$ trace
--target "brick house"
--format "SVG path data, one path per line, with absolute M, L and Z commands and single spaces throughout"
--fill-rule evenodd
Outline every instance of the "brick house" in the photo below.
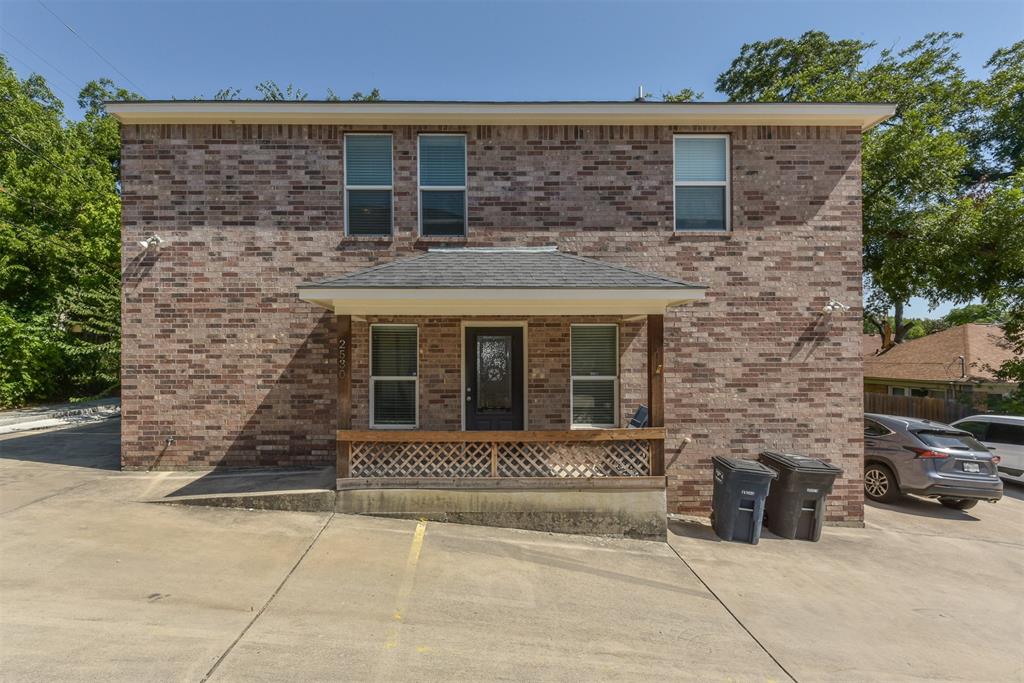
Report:
M 864 390 L 868 393 L 880 393 L 898 396 L 925 397 L 959 401 L 978 411 L 992 410 L 1018 387 L 1014 383 L 999 380 L 996 373 L 1003 363 L 1013 358 L 1013 351 L 1001 327 L 996 324 L 968 323 L 905 342 L 881 352 L 877 334 L 872 336 L 872 344 L 865 340 Z
M 498 523 L 552 529 L 583 509 L 593 519 L 615 520 L 641 509 L 664 521 L 664 511 L 707 514 L 711 491 L 711 455 L 754 457 L 765 446 L 824 456 L 845 470 L 829 503 L 829 521 L 856 524 L 862 521 L 861 132 L 892 114 L 890 105 L 849 104 L 309 102 L 112 102 L 107 109 L 122 122 L 123 251 L 122 464 L 124 468 L 298 467 L 337 464 L 340 511 L 435 514 L 487 522 L 485 511 L 504 510 Z M 641 405 L 649 407 L 648 428 L 624 429 Z M 822 313 L 832 298 L 851 307 L 848 312 Z M 165 241 L 158 249 L 138 245 L 155 233 Z

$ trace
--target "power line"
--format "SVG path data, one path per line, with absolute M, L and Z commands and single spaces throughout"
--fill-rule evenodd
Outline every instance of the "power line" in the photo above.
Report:
M 113 276 L 116 274 L 122 275 L 125 273 L 115 273 L 119 268 L 115 266 L 115 271 L 108 270 L 108 264 L 103 263 L 93 258 L 86 257 L 82 259 L 80 255 L 80 259 L 77 264 L 93 267 L 105 274 Z M 0 222 L 13 228 L 17 231 L 22 231 L 20 238 L 31 238 L 33 236 L 28 234 L 33 232 L 33 229 L 21 224 L 13 222 L 0 216 Z
M 132 81 L 109 60 L 90 44 L 73 28 L 51 9 L 40 0 L 37 0 L 38 4 L 48 11 L 52 15 L 61 23 L 85 45 L 124 79 L 127 83 L 131 85 L 141 94 L 145 96 L 140 87 Z
M 0 31 L 2 31 L 22 46 L 38 59 L 62 76 L 75 87 L 81 89 L 79 84 L 60 69 L 34 50 L 26 43 L 5 28 L 0 27 Z
M 5 52 L 4 56 L 17 62 L 24 66 L 28 71 L 31 74 L 36 72 L 35 68 L 15 55 L 9 52 Z M 50 86 L 59 92 L 64 94 L 66 98 L 72 101 L 76 99 L 62 87 L 56 85 L 56 84 L 49 83 L 46 85 Z
M 56 169 L 67 175 L 65 176 L 82 184 L 80 188 L 87 192 L 91 191 L 90 184 L 75 172 L 74 173 L 51 159 L 50 159 L 37 150 L 31 147 L 22 141 L 10 131 L 1 128 L 0 131 L 21 147 Z
M 59 211 L 55 208 L 43 202 L 39 202 L 18 195 L 13 192 L 7 187 L 0 185 L 0 192 L 18 201 L 26 203 L 37 209 L 41 207 L 57 215 L 64 213 L 63 211 Z

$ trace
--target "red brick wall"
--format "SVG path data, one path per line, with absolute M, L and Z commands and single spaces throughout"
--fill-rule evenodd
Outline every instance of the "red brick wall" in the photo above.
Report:
M 525 346 L 527 355 L 526 400 L 527 428 L 541 430 L 570 429 L 569 399 L 570 389 L 570 326 L 575 323 L 613 323 L 619 326 L 620 373 L 619 402 L 620 423 L 625 426 L 639 405 L 646 402 L 646 337 L 643 323 L 606 316 L 582 316 L 574 318 L 548 316 L 468 318 L 407 317 L 370 317 L 366 321 L 353 323 L 352 346 L 353 390 L 353 428 L 369 429 L 369 328 L 371 324 L 401 323 L 417 325 L 419 336 L 419 424 L 423 430 L 461 430 L 462 423 L 463 322 L 479 325 L 489 321 L 504 322 L 514 320 L 526 324 Z
M 827 127 L 723 127 L 491 126 L 429 129 L 468 133 L 469 236 L 464 239 L 416 237 L 416 128 L 395 127 L 395 235 L 393 239 L 345 238 L 342 223 L 342 126 L 123 126 L 124 247 L 123 466 L 169 468 L 322 464 L 333 458 L 336 384 L 332 356 L 335 322 L 324 310 L 296 300 L 295 284 L 341 274 L 438 245 L 545 245 L 709 286 L 706 300 L 666 315 L 666 421 L 669 428 L 670 510 L 707 513 L 711 455 L 753 456 L 765 445 L 826 456 L 847 471 L 829 505 L 832 521 L 861 520 L 860 141 L 858 129 Z M 724 234 L 675 234 L 672 229 L 672 132 L 725 132 L 732 138 L 732 231 Z M 563 427 L 568 419 L 567 319 L 529 319 L 531 427 Z M 422 427 L 454 430 L 459 427 L 458 320 L 426 319 L 421 345 Z M 645 391 L 643 325 L 631 322 L 622 339 L 634 361 L 623 361 L 622 415 L 626 418 Z M 356 425 L 366 424 L 366 326 L 356 324 L 352 343 Z M 830 295 L 854 307 L 825 321 L 817 313 Z M 155 232 L 169 242 L 142 257 L 136 241 Z M 689 433 L 694 441 L 683 450 L 680 439 Z

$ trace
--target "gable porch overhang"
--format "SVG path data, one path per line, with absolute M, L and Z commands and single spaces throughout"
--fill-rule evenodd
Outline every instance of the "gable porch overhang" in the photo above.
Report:
M 704 287 L 606 262 L 565 253 L 552 248 L 501 249 L 467 249 L 433 249 L 422 255 L 399 259 L 339 277 L 298 286 L 299 298 L 326 308 L 338 315 L 435 315 L 442 316 L 519 315 L 662 315 L 667 308 L 686 304 L 704 298 Z
M 338 317 L 337 473 L 338 509 L 346 512 L 469 519 L 484 523 L 561 530 L 599 529 L 593 519 L 608 519 L 610 525 L 643 526 L 663 534 L 665 506 L 664 321 L 666 309 L 703 299 L 705 287 L 611 263 L 560 252 L 552 248 L 527 249 L 442 249 L 392 261 L 338 277 L 299 286 L 299 298 L 331 310 Z M 615 427 L 573 427 L 554 430 L 524 429 L 511 431 L 471 431 L 464 419 L 462 429 L 441 431 L 412 428 L 353 429 L 353 322 L 362 318 L 394 320 L 403 316 L 495 319 L 547 317 L 645 319 L 647 389 L 639 398 L 647 408 L 646 425 L 624 427 L 630 416 L 619 413 Z M 546 526 L 552 515 L 567 505 L 568 528 Z

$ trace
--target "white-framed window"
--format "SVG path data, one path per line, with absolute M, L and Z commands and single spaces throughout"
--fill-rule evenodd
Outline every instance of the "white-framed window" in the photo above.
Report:
M 618 326 L 614 324 L 579 324 L 571 326 L 571 398 L 570 402 L 572 427 L 615 427 L 618 423 L 618 380 L 619 364 L 618 341 Z
M 465 236 L 467 223 L 466 134 L 419 134 L 418 141 L 419 186 L 418 197 L 420 234 L 426 236 Z
M 724 134 L 679 134 L 674 136 L 674 229 L 679 232 L 694 231 L 727 231 L 731 228 L 730 165 L 729 136 Z
M 345 234 L 356 236 L 391 236 L 393 229 L 393 141 L 391 133 L 349 133 L 344 136 Z
M 375 324 L 370 326 L 370 428 L 412 429 L 418 427 L 418 329 L 416 325 Z
M 903 396 L 907 395 L 905 387 L 901 387 L 889 386 L 889 394 L 893 396 Z

